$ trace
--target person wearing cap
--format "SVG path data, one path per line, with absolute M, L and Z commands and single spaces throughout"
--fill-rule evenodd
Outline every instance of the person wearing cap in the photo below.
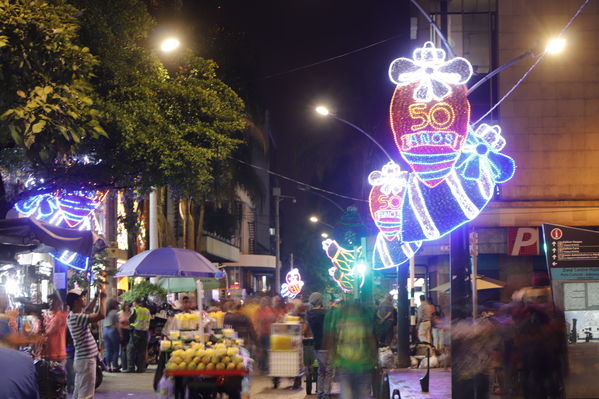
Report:
M 125 372 L 131 373 L 135 372 L 137 366 L 137 372 L 140 373 L 144 372 L 146 368 L 146 357 L 148 342 L 148 333 L 150 321 L 150 311 L 142 305 L 142 301 L 140 298 L 136 298 L 133 303 L 132 313 L 130 319 L 130 339 L 127 348 L 127 369 Z
M 72 337 L 75 349 L 74 366 L 75 375 L 74 388 L 72 399 L 86 399 L 93 398 L 95 390 L 96 370 L 96 361 L 98 354 L 98 350 L 97 345 L 91 333 L 89 324 L 97 322 L 105 318 L 105 306 L 106 294 L 99 285 L 96 297 L 90 305 L 95 304 L 99 298 L 99 308 L 97 313 L 85 313 L 91 306 L 86 307 L 86 293 L 79 289 L 75 289 L 68 292 L 66 299 L 67 304 L 71 310 L 67 318 L 67 324 Z
M 328 358 L 328 352 L 323 340 L 324 332 L 324 321 L 326 312 L 323 308 L 323 297 L 319 292 L 315 292 L 310 295 L 309 300 L 311 308 L 307 313 L 307 320 L 313 336 L 313 343 L 318 365 L 317 386 L 317 391 L 318 399 L 326 399 L 330 398 L 331 387 L 333 376 L 333 369 Z

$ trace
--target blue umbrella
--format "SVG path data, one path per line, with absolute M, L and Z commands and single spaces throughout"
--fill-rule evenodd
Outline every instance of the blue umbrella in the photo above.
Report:
M 156 277 L 160 276 L 169 277 L 196 277 L 219 278 L 224 274 L 217 268 L 206 258 L 200 254 L 192 250 L 178 248 L 166 247 L 152 250 L 148 250 L 134 256 L 122 265 L 116 275 L 118 277 Z

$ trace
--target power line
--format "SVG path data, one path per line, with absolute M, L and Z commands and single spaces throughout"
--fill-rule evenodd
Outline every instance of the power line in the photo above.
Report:
M 266 168 L 251 164 L 247 162 L 231 157 L 228 158 L 232 160 L 253 168 L 260 170 L 272 175 L 294 183 L 307 187 L 313 190 L 315 190 L 349 200 L 363 202 L 367 203 L 369 201 L 362 199 L 348 196 L 324 189 L 311 185 L 289 177 L 283 175 L 272 171 Z
M 437 25 L 420 5 L 416 0 L 411 0 L 412 4 L 417 8 L 432 27 L 440 38 L 447 50 L 451 58 L 455 57 L 455 53 L 453 49 Z
M 547 48 L 540 56 L 539 56 L 535 62 L 524 74 L 504 96 L 492 107 L 481 117 L 472 125 L 473 127 L 477 125 L 485 118 L 505 100 L 508 96 L 512 94 L 515 90 L 528 76 L 536 67 L 540 63 L 547 53 Z M 568 22 L 560 32 L 556 39 L 560 39 L 574 21 L 582 12 L 589 2 L 589 0 L 585 0 L 574 15 Z
M 284 71 L 268 75 L 248 81 L 252 82 L 269 79 L 283 75 L 295 72 L 306 69 L 326 63 L 348 56 L 376 46 L 386 42 L 397 38 L 402 36 L 404 34 L 398 34 L 360 48 L 335 56 L 328 58 L 312 63 L 297 67 Z

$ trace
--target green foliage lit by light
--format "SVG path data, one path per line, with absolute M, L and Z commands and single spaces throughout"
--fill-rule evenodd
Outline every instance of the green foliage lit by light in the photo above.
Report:
M 121 296 L 123 300 L 131 302 L 137 298 L 143 299 L 147 299 L 151 295 L 156 295 L 164 300 L 166 299 L 167 291 L 163 288 L 158 285 L 150 283 L 149 281 L 144 281 L 140 283 L 133 286 L 130 290 L 126 292 Z
M 61 1 L 50 2 L 38 0 L 0 0 L 0 99 L 0 144 L 4 147 L 18 146 L 26 149 L 29 157 L 36 163 L 47 163 L 62 155 L 70 153 L 81 140 L 87 137 L 97 137 L 105 134 L 99 123 L 99 112 L 93 107 L 92 90 L 89 81 L 97 61 L 87 48 L 78 43 L 78 22 L 75 16 L 78 10 Z

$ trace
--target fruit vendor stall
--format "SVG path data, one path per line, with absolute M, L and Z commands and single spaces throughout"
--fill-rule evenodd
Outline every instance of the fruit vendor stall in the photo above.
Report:
M 242 346 L 242 342 L 233 338 L 216 337 L 211 335 L 205 344 L 194 339 L 185 339 L 185 334 L 178 339 L 161 341 L 162 352 L 161 361 L 166 362 L 164 374 L 168 379 L 163 378 L 158 387 L 159 391 L 165 396 L 173 396 L 178 399 L 184 398 L 188 391 L 190 397 L 215 397 L 217 393 L 226 393 L 230 399 L 240 399 L 242 391 L 249 390 L 248 374 L 251 362 L 248 351 Z
M 155 381 L 155 387 L 165 396 L 172 396 L 183 399 L 188 391 L 191 397 L 214 397 L 217 392 L 224 392 L 232 399 L 239 399 L 245 382 L 247 386 L 248 367 L 251 363 L 248 352 L 242 346 L 242 340 L 237 340 L 233 331 L 222 329 L 222 334 L 214 335 L 206 333 L 204 319 L 198 314 L 177 314 L 176 318 L 177 330 L 170 331 L 167 339 L 161 341 L 161 349 Z M 202 309 L 202 281 L 198 278 L 218 278 L 223 274 L 207 259 L 195 251 L 177 248 L 167 247 L 142 252 L 124 263 L 117 273 L 116 277 L 140 277 L 197 278 L 198 302 L 198 309 Z

